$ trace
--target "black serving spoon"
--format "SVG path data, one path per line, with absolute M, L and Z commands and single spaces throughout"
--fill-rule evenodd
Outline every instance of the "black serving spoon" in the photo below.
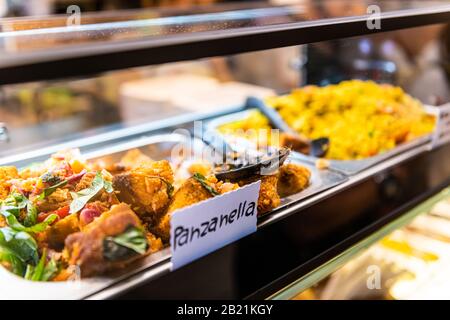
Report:
M 257 175 L 264 175 L 273 174 L 284 162 L 287 158 L 291 150 L 287 148 L 278 149 L 268 154 L 260 156 L 255 156 L 248 154 L 240 154 L 219 135 L 217 134 L 207 134 L 202 137 L 200 137 L 203 141 L 206 144 L 221 155 L 223 163 L 216 165 L 215 176 L 220 180 L 235 181 Z
M 300 136 L 299 134 L 288 125 L 284 121 L 276 110 L 267 106 L 264 102 L 257 98 L 251 97 L 248 98 L 246 103 L 247 107 L 256 108 L 265 116 L 269 119 L 270 122 L 273 127 L 279 129 L 283 132 L 288 133 L 293 136 L 298 140 L 309 146 L 309 154 L 315 157 L 323 157 L 328 150 L 330 142 L 329 138 L 323 137 L 316 139 L 311 140 Z
M 274 153 L 254 158 L 249 161 L 239 162 L 235 164 L 230 164 L 229 169 L 224 171 L 219 170 L 215 172 L 215 176 L 220 180 L 225 181 L 237 181 L 257 175 L 270 175 L 275 173 L 278 169 L 285 161 L 288 157 L 291 150 L 287 148 L 283 148 L 275 151 Z

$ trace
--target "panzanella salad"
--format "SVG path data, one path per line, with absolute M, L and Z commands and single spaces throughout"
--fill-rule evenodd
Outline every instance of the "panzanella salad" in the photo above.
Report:
M 236 189 L 243 185 L 258 180 L 262 181 L 258 205 L 258 214 L 269 211 L 280 204 L 280 196 L 286 196 L 290 191 L 298 192 L 307 186 L 310 173 L 306 168 L 291 164 L 282 166 L 278 172 L 270 176 L 255 176 L 243 181 L 220 181 L 215 177 L 212 165 L 205 163 L 192 163 L 188 167 L 170 164 L 167 160 L 154 161 L 137 149 L 129 151 L 118 163 L 106 164 L 102 161 L 85 162 L 77 150 L 70 150 L 54 154 L 42 164 L 35 164 L 21 170 L 11 166 L 0 167 L 0 264 L 18 276 L 34 281 L 63 281 L 102 274 L 122 267 L 140 258 L 155 252 L 169 244 L 171 214 L 176 210 Z M 179 173 L 182 167 L 188 172 Z

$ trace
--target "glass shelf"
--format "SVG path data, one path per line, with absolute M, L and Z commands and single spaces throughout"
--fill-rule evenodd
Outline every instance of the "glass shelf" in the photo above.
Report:
M 182 10 L 166 9 L 110 12 L 97 14 L 81 12 L 79 25 L 70 25 L 74 20 L 68 15 L 36 18 L 0 19 L 0 56 L 0 84 L 7 84 L 88 74 L 131 67 L 245 52 L 314 42 L 444 22 L 450 21 L 450 1 L 377 1 L 369 3 L 365 1 L 343 0 L 303 1 L 299 0 L 289 5 L 271 5 L 265 2 L 197 7 Z M 368 5 L 377 5 L 380 10 L 381 30 L 367 28 Z

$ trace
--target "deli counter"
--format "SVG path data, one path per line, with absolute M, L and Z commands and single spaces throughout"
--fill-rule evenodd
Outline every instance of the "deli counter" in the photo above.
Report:
M 72 13 L 47 16 L 0 19 L 0 261 L 0 281 L 9 288 L 0 292 L 0 299 L 415 299 L 445 298 L 444 277 L 450 234 L 449 213 L 450 155 L 450 1 L 394 1 L 298 0 L 286 2 L 244 2 L 184 7 Z M 183 216 L 197 219 L 221 214 L 228 204 L 254 189 L 254 214 L 244 201 L 234 217 L 219 218 L 239 226 L 214 238 L 215 227 L 207 225 L 202 246 L 216 246 L 199 254 L 193 246 L 187 250 L 188 262 L 173 253 L 178 243 L 173 228 Z M 390 281 L 377 282 L 376 271 L 389 276 Z M 436 285 L 420 286 L 431 278 Z

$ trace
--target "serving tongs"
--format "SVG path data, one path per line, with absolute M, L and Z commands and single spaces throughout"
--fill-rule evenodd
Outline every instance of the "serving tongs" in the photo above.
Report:
M 286 148 L 269 150 L 266 154 L 259 155 L 245 154 L 238 152 L 219 135 L 207 136 L 200 137 L 204 142 L 222 157 L 222 163 L 215 163 L 215 175 L 219 180 L 226 181 L 236 181 L 258 175 L 269 175 L 275 173 L 278 169 L 285 161 L 289 155 L 290 149 Z
M 227 169 L 223 170 L 219 169 L 215 171 L 215 175 L 219 180 L 226 181 L 238 181 L 242 179 L 248 178 L 252 176 L 265 175 L 270 175 L 275 173 L 278 169 L 285 161 L 288 157 L 291 150 L 287 148 L 277 149 L 274 153 L 259 156 L 254 158 L 249 161 L 245 161 L 243 162 L 239 161 L 233 164 L 229 164 Z
M 272 108 L 268 107 L 264 102 L 257 98 L 251 97 L 247 99 L 246 106 L 252 108 L 257 108 L 264 116 L 268 118 L 270 123 L 271 123 L 272 127 L 279 129 L 283 132 L 288 134 L 294 138 L 296 144 L 306 148 L 299 148 L 308 150 L 308 154 L 315 157 L 324 157 L 329 147 L 330 141 L 328 137 L 323 137 L 316 139 L 309 139 L 305 137 L 300 135 L 288 125 L 286 123 L 282 118 L 277 111 Z

